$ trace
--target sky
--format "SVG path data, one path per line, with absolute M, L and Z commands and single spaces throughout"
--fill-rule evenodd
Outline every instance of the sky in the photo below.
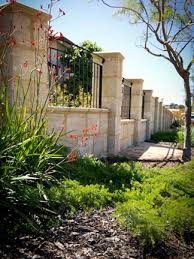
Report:
M 60 18 L 53 23 L 53 27 L 55 31 L 62 32 L 64 36 L 77 44 L 81 43 L 85 40 L 89 40 L 96 43 L 105 51 L 121 52 L 125 57 L 123 65 L 123 77 L 128 78 L 140 78 L 144 80 L 143 89 L 153 89 L 153 95 L 160 97 L 160 100 L 163 99 L 164 104 L 176 103 L 180 104 L 184 103 L 184 94 L 183 81 L 174 69 L 173 65 L 164 59 L 155 57 L 149 54 L 143 49 L 137 46 L 142 34 L 141 27 L 139 26 L 129 24 L 129 23 L 126 17 L 118 17 L 113 16 L 113 10 L 103 5 L 101 1 L 95 0 L 90 1 L 86 0 L 60 0 L 55 7 L 53 15 L 55 17 L 58 13 L 59 7 L 65 11 L 66 15 Z M 39 9 L 42 3 L 44 7 L 48 5 L 48 0 L 17 0 L 17 2 Z M 187 49 L 184 59 L 188 59 L 192 55 L 191 48 Z M 4 0 L 0 0 L 0 4 L 5 2 Z

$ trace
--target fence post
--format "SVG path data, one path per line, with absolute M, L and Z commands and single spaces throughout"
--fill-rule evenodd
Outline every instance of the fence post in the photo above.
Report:
M 162 131 L 162 120 L 163 116 L 162 105 L 162 101 L 160 101 L 159 104 L 159 131 Z
M 151 135 L 151 133 L 153 126 L 152 109 L 152 96 L 153 90 L 144 90 L 145 95 L 144 104 L 144 118 L 147 119 L 146 134 L 146 139 L 149 140 Z
M 122 84 L 122 67 L 124 58 L 122 54 L 118 52 L 113 52 L 109 53 L 103 52 L 98 52 L 98 54 L 106 60 L 103 65 L 102 86 L 102 108 L 107 108 L 110 110 L 108 120 L 108 154 L 116 155 L 120 150 L 120 140 L 121 120 L 121 114 L 122 94 L 121 90 Z
M 142 103 L 143 89 L 142 91 L 143 85 L 143 80 L 141 79 L 126 79 L 131 82 L 131 89 L 132 93 L 131 100 L 131 119 L 133 119 L 135 120 L 134 125 L 134 141 L 133 141 L 135 145 L 139 143 L 140 141 L 141 128 L 142 110 Z
M 154 122 L 154 132 L 157 132 L 159 128 L 159 102 L 158 101 L 159 97 L 155 97 L 155 107 Z
M 5 6 L 5 8 L 2 8 L 5 15 L 0 15 L 0 29 L 7 33 L 10 31 L 14 33 L 11 35 L 14 40 L 14 44 L 9 50 L 3 62 L 8 64 L 8 68 L 5 69 L 5 75 L 8 79 L 8 86 L 9 102 L 12 106 L 16 93 L 14 80 L 11 79 L 20 76 L 20 80 L 19 91 L 21 97 L 24 91 L 27 90 L 29 82 L 31 82 L 27 97 L 26 104 L 28 108 L 32 106 L 32 99 L 39 94 L 40 98 L 40 102 L 44 102 L 48 93 L 47 78 L 48 80 L 47 57 L 47 37 L 46 29 L 48 29 L 48 21 L 51 17 L 45 13 L 41 13 L 40 20 L 37 16 L 37 10 L 34 9 L 16 2 L 15 4 Z M 32 73 L 31 80 L 30 79 L 30 72 Z M 40 82 L 38 81 L 40 76 Z

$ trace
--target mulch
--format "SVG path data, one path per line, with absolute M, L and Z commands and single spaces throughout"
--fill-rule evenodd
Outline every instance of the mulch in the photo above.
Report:
M 151 251 L 149 248 L 145 249 L 138 242 L 130 233 L 120 227 L 112 216 L 113 208 L 107 208 L 102 210 L 94 210 L 90 213 L 79 212 L 77 216 L 71 216 L 63 222 L 62 226 L 51 229 L 42 235 L 34 236 L 27 236 L 19 237 L 12 241 L 6 244 L 0 244 L 0 258 L 5 259 L 56 259 L 105 259 L 109 258 L 114 259 L 137 259 L 148 258 L 153 259 L 158 258 L 165 259 L 169 258 L 174 259 L 189 259 L 194 258 L 194 242 L 182 243 L 176 237 L 168 247 L 162 245 L 155 251 Z

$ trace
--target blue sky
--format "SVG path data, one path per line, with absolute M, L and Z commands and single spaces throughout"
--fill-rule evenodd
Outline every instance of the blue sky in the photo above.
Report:
M 125 17 L 121 18 L 112 16 L 113 10 L 103 5 L 100 1 L 96 0 L 91 1 L 85 0 L 60 0 L 55 10 L 54 15 L 55 17 L 59 7 L 65 11 L 66 15 L 57 20 L 53 25 L 53 28 L 57 31 L 61 31 L 65 36 L 75 43 L 78 44 L 86 40 L 90 40 L 96 43 L 103 48 L 104 51 L 114 51 L 121 52 L 125 57 L 123 69 L 123 76 L 126 78 L 140 78 L 144 79 L 144 89 L 153 89 L 154 95 L 164 99 L 164 103 L 167 104 L 172 102 L 177 103 L 183 103 L 184 99 L 183 81 L 178 75 L 173 66 L 163 59 L 155 57 L 149 54 L 143 49 L 136 46 L 141 36 L 141 28 L 134 25 L 130 25 Z M 40 4 L 47 5 L 49 1 L 45 0 L 19 0 L 17 1 L 35 8 L 40 8 Z M 193 54 L 189 48 L 185 54 L 186 59 Z M 6 1 L 0 0 L 0 4 Z

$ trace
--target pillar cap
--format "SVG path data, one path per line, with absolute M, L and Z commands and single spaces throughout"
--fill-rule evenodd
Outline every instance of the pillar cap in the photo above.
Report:
M 148 92 L 152 93 L 154 91 L 149 89 L 144 89 L 144 92 L 147 92 L 150 93 Z
M 145 81 L 142 79 L 132 79 L 129 78 L 125 79 L 127 82 L 138 83 L 143 83 Z
M 14 9 L 18 8 L 18 10 L 22 12 L 23 10 L 23 13 L 31 14 L 32 15 L 36 14 L 38 10 L 27 5 L 22 4 L 17 2 L 13 3 L 15 4 L 7 3 L 1 4 L 0 7 L 4 7 L 5 11 L 7 9 L 16 10 Z M 51 15 L 41 11 L 41 16 L 44 17 L 49 20 L 52 16 Z
M 98 55 L 101 56 L 106 59 L 107 58 L 109 57 L 112 58 L 110 57 L 114 58 L 118 58 L 122 60 L 125 58 L 122 53 L 118 52 L 105 52 L 101 51 L 103 52 L 93 52 L 93 53 Z

